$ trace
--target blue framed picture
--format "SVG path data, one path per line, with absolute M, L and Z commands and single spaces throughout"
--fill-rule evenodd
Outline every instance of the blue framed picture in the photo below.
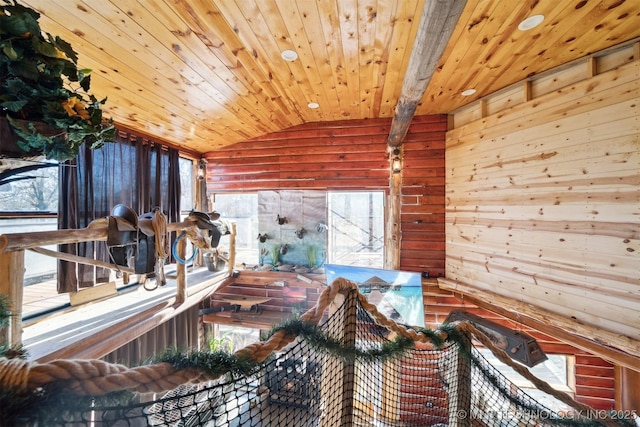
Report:
M 331 284 L 335 279 L 341 277 L 349 280 L 357 284 L 360 292 L 383 314 L 401 325 L 425 327 L 424 314 L 424 304 L 422 292 L 422 282 L 420 273 L 352 266 L 325 264 L 325 269 L 327 284 Z

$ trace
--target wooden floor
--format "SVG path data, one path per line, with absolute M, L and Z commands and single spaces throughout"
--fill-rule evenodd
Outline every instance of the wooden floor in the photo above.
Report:
M 23 292 L 23 304 L 22 313 L 23 321 L 26 325 L 32 319 L 37 318 L 41 313 L 45 313 L 58 311 L 70 308 L 70 299 L 68 293 L 58 294 L 55 280 L 25 286 Z

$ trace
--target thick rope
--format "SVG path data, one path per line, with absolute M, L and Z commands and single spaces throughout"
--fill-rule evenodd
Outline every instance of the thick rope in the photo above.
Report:
M 579 411 L 579 413 L 592 414 L 594 409 L 587 405 L 578 402 L 566 393 L 557 390 L 552 387 L 546 382 L 533 375 L 525 366 L 515 362 L 505 351 L 495 346 L 489 337 L 469 322 L 465 321 L 456 323 L 456 329 L 466 334 L 475 338 L 491 351 L 499 360 L 509 366 L 522 376 L 528 380 L 537 388 Z M 608 426 L 615 427 L 622 425 L 607 415 L 604 419 L 598 419 Z M 599 410 L 598 415 L 603 414 Z
M 160 209 L 156 209 L 153 216 L 152 221 L 152 226 L 154 231 L 155 237 L 155 245 L 156 253 L 159 259 L 164 263 L 169 254 L 169 245 L 167 229 L 167 217 Z
M 155 265 L 156 281 L 157 285 L 162 286 L 166 285 L 166 277 L 164 273 L 164 266 L 169 254 L 170 247 L 167 230 L 167 223 L 168 221 L 166 215 L 159 209 L 155 209 L 152 221 L 152 226 L 154 231 L 156 256 Z
M 578 402 L 566 393 L 555 389 L 546 382 L 536 377 L 523 365 L 516 362 L 503 350 L 495 346 L 489 337 L 469 322 L 457 322 L 455 326 L 457 330 L 475 338 L 491 351 L 499 360 L 512 368 L 523 377 L 530 381 L 538 389 L 552 396 L 582 413 L 590 414 L 594 413 L 593 408 L 587 405 Z M 358 292 L 358 298 L 361 305 L 372 317 L 378 324 L 404 337 L 414 341 L 433 344 L 431 339 L 424 334 L 415 330 L 401 326 L 378 311 L 376 306 L 368 301 L 364 295 Z M 614 427 L 622 425 L 608 416 L 602 420 L 608 426 Z M 437 331 L 442 339 L 447 339 L 447 334 L 443 331 Z M 357 290 L 357 285 L 353 285 Z
M 206 374 L 196 369 L 177 369 L 167 362 L 132 368 L 99 360 L 57 360 L 44 364 L 16 359 L 0 359 L 0 388 L 5 389 L 13 389 L 21 394 L 55 382 L 64 382 L 66 388 L 78 395 L 99 396 L 118 391 L 130 390 L 142 393 L 151 392 L 160 393 L 174 389 L 183 384 L 209 381 L 220 377 Z M 315 306 L 301 316 L 301 320 L 310 324 L 317 325 L 322 318 L 324 312 L 335 299 L 338 293 L 357 292 L 359 302 L 378 324 L 402 336 L 418 342 L 433 344 L 432 339 L 423 333 L 400 325 L 382 314 L 358 290 L 357 284 L 343 278 L 337 278 L 321 294 Z M 468 322 L 457 322 L 456 329 L 475 338 L 490 350 L 501 361 L 511 367 L 541 390 L 580 411 L 589 414 L 594 412 L 589 406 L 579 403 L 566 393 L 554 389 L 547 383 L 532 375 L 527 368 L 513 361 L 506 352 L 496 347 L 486 335 Z M 249 358 L 260 363 L 274 352 L 278 351 L 298 338 L 289 334 L 284 330 L 279 330 L 266 341 L 252 344 L 236 352 L 236 356 Z M 608 417 L 602 422 L 611 427 L 622 425 Z M 441 338 L 446 340 L 446 332 L 438 331 Z
M 3 389 L 9 389 L 24 390 L 28 389 L 29 374 L 30 362 L 22 359 L 2 359 L 2 363 L 0 366 L 0 384 Z

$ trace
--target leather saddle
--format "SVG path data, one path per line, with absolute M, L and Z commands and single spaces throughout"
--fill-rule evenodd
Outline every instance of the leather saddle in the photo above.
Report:
M 220 239 L 223 233 L 221 231 L 219 225 L 214 221 L 219 219 L 220 215 L 218 212 L 214 212 L 208 213 L 196 211 L 191 211 L 188 216 L 195 220 L 197 228 L 207 231 L 211 249 L 216 248 L 219 244 Z
M 112 208 L 108 221 L 107 234 L 107 246 L 113 261 L 117 265 L 134 268 L 135 274 L 146 274 L 150 276 L 155 274 L 156 255 L 155 240 L 155 232 L 153 226 L 153 212 L 146 213 L 138 216 L 134 210 L 123 204 L 118 204 Z

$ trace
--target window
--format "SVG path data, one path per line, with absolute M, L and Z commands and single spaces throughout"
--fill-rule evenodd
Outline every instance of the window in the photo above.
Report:
M 384 192 L 380 191 L 371 192 L 364 191 L 360 192 L 327 192 L 326 230 L 328 235 L 327 244 L 327 262 L 344 265 L 350 265 L 377 268 L 383 268 L 384 262 Z M 222 218 L 237 222 L 236 251 L 236 262 L 254 266 L 260 262 L 260 245 L 257 237 L 264 231 L 259 229 L 258 193 L 244 194 L 217 194 L 214 199 L 215 205 L 214 209 L 220 213 Z M 228 247 L 228 240 L 221 240 L 221 245 Z M 306 230 L 310 232 L 317 232 L 317 230 Z
M 211 351 L 221 350 L 229 352 L 237 351 L 257 342 L 261 341 L 260 336 L 261 334 L 259 329 L 240 327 L 242 326 L 222 325 L 213 325 L 214 332 L 213 337 L 209 337 L 209 340 L 208 344 Z
M 255 265 L 259 258 L 259 250 L 257 237 L 259 233 L 258 226 L 258 195 L 254 193 L 252 194 L 220 194 L 215 196 L 215 203 L 214 210 L 220 213 L 221 217 L 227 220 L 235 222 L 237 231 L 236 240 L 236 264 Z M 220 245 L 229 248 L 229 236 L 221 236 Z
M 195 201 L 193 195 L 193 161 L 185 158 L 179 158 L 179 164 L 180 178 L 181 190 L 180 211 L 184 213 L 193 210 L 195 206 Z
M 538 378 L 548 383 L 554 389 L 568 393 L 573 395 L 575 386 L 574 381 L 574 357 L 560 354 L 547 354 L 548 359 L 529 369 L 532 374 Z M 550 409 L 557 411 L 567 411 L 571 409 L 569 406 L 540 390 L 510 367 L 497 359 L 490 350 L 485 348 L 479 350 L 483 357 L 496 369 L 527 394 Z
M 328 262 L 334 264 L 380 268 L 384 267 L 384 194 L 381 190 L 376 192 L 328 192 Z
M 21 173 L 0 175 L 0 234 L 6 234 L 20 232 L 33 232 L 52 231 L 58 228 L 57 212 L 59 195 L 58 188 L 59 168 L 72 167 L 56 162 L 36 162 L 24 160 L 0 159 L 0 174 L 9 170 L 15 172 L 22 168 Z M 57 271 L 57 259 L 30 251 L 25 251 L 25 286 L 55 279 Z M 193 187 L 193 163 L 191 159 L 180 158 L 179 162 L 181 186 L 181 209 L 189 211 L 194 208 Z M 58 250 L 56 244 L 44 247 L 54 251 Z
M 7 166 L 4 177 L 0 179 L 0 214 L 4 214 L 0 219 L 0 234 L 22 232 L 30 232 L 51 231 L 57 229 L 58 189 L 58 162 L 37 162 L 18 160 L 2 159 L 2 166 Z M 57 266 L 57 259 L 25 250 L 25 265 L 29 266 L 25 272 L 25 285 L 42 282 L 55 277 Z M 57 250 L 56 245 L 44 247 L 51 250 Z
M 1 172 L 19 172 L 0 179 L 0 211 L 37 213 L 45 212 L 56 213 L 58 208 L 58 162 L 43 162 L 39 163 L 26 161 L 15 161 L 3 160 L 1 166 L 7 163 L 9 168 Z

